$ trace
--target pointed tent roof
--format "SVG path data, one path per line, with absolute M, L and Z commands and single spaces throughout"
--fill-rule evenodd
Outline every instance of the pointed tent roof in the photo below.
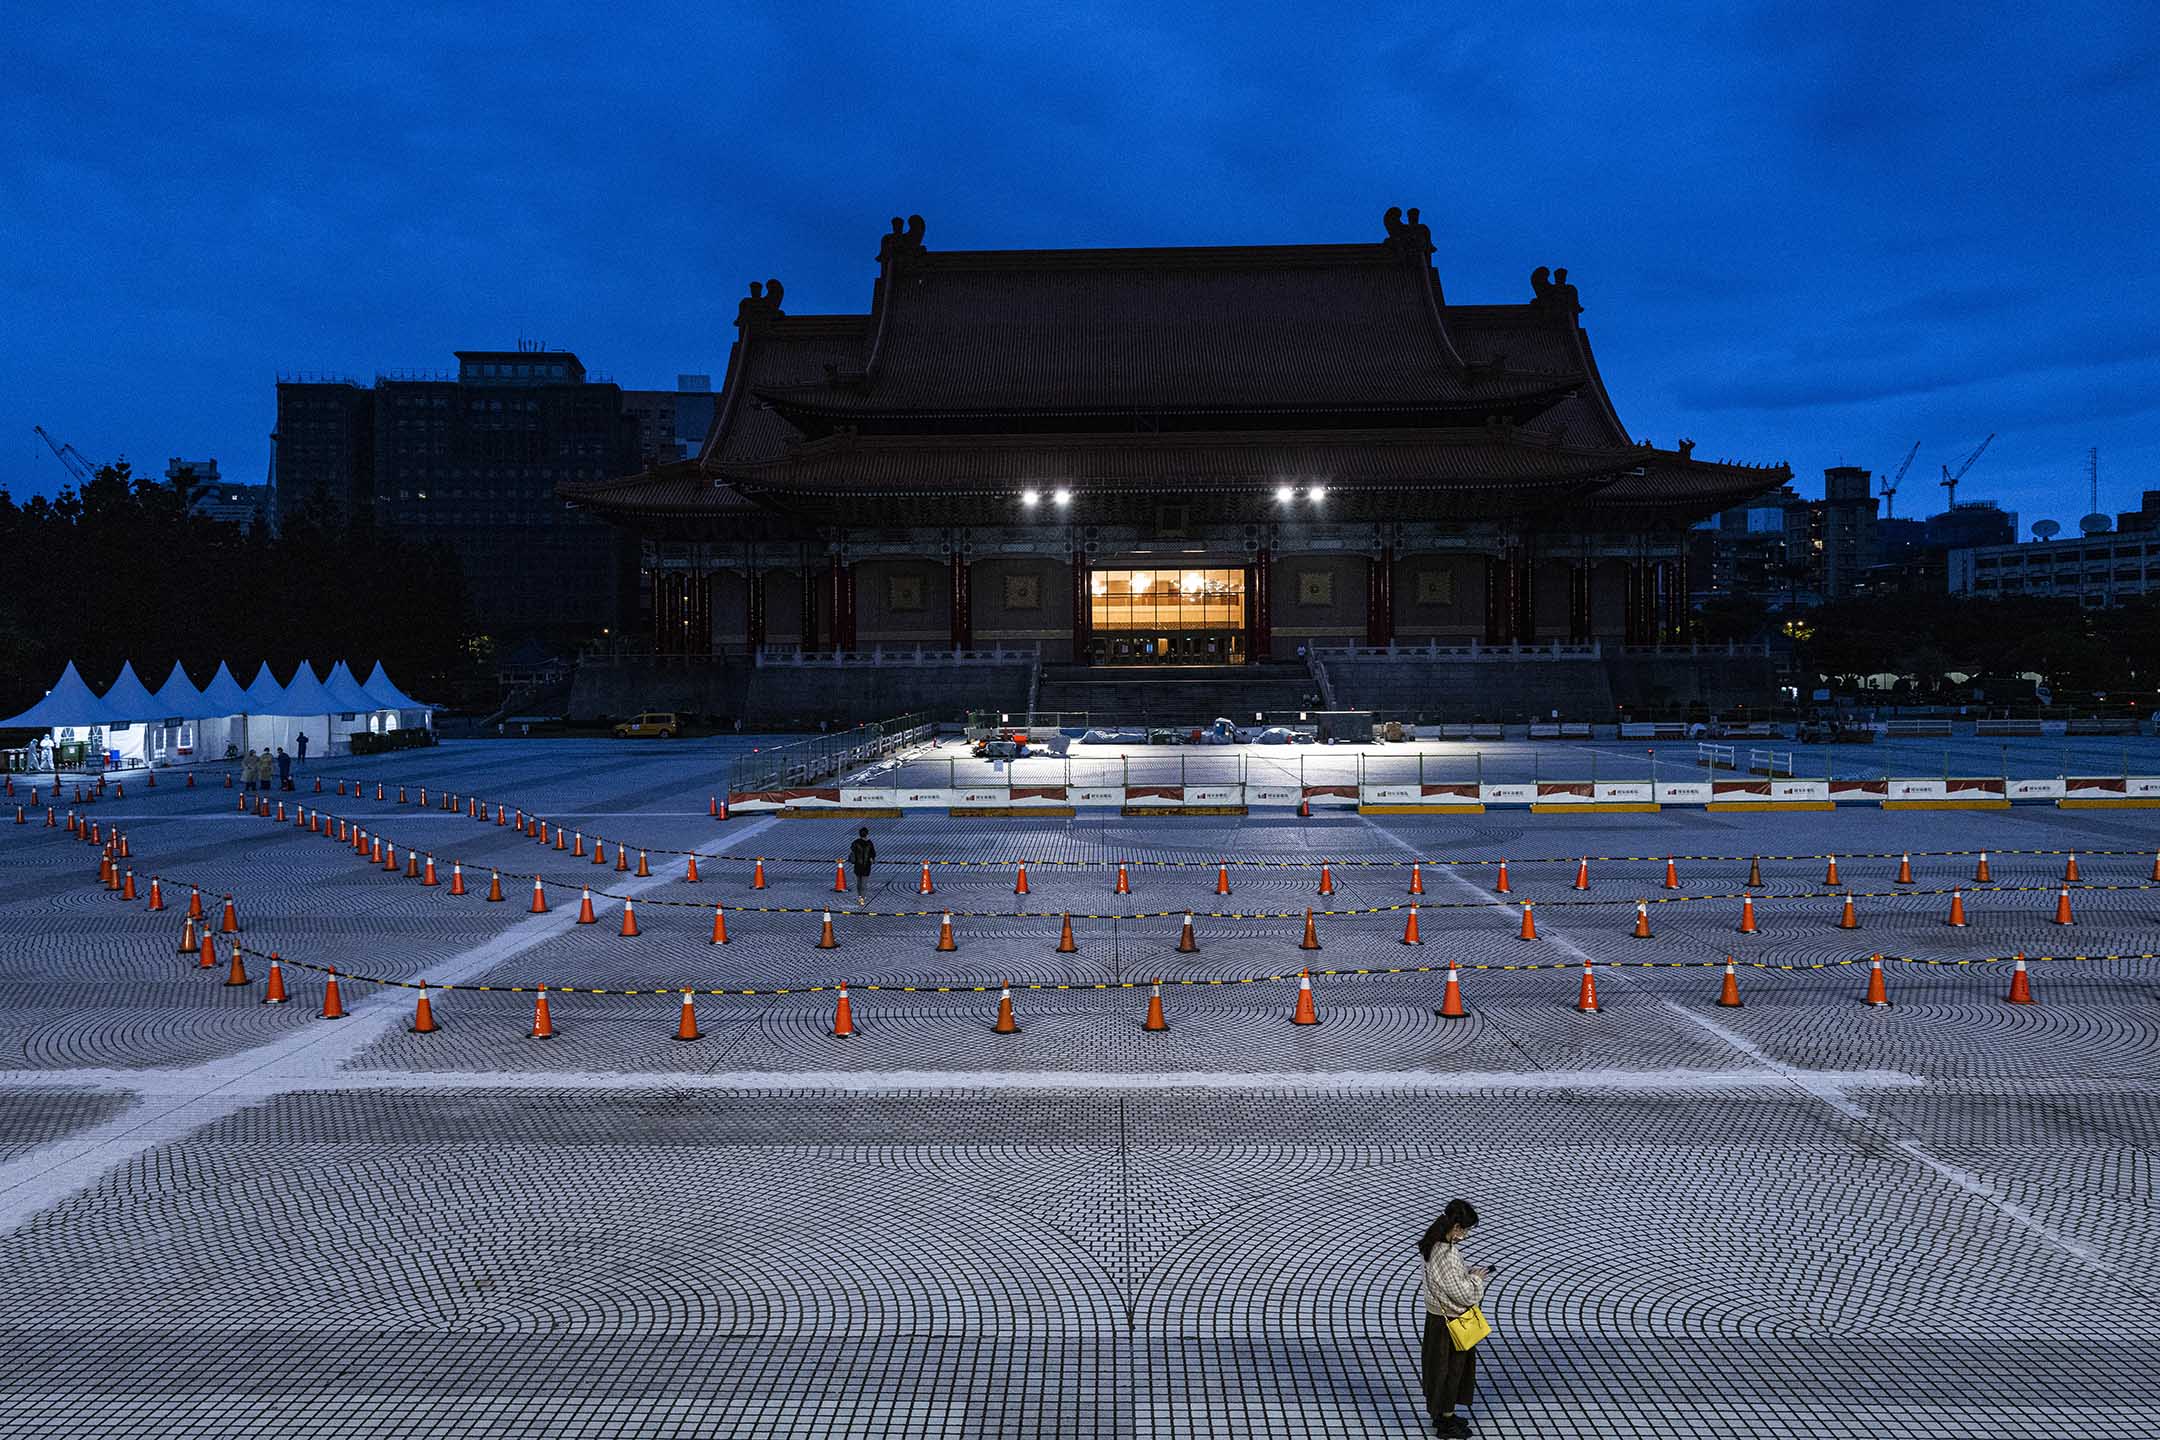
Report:
M 424 709 L 428 708 L 405 693 L 391 681 L 382 662 L 378 660 L 363 686 L 364 690 L 376 699 L 379 706 L 386 709 Z
M 161 718 L 169 713 L 159 708 L 154 698 L 142 684 L 130 662 L 124 662 L 120 672 L 102 699 L 111 720 L 125 722 L 141 721 Z
M 260 666 L 258 672 L 245 691 L 248 713 L 269 715 L 282 713 L 281 706 L 285 687 L 278 683 L 266 660 Z
M 191 718 L 220 713 L 207 703 L 203 694 L 192 682 L 181 663 L 176 661 L 164 683 L 152 696 L 159 717 Z
M 236 681 L 226 663 L 221 661 L 210 682 L 202 688 L 203 701 L 206 708 L 204 713 L 212 715 L 229 715 L 247 713 L 253 706 L 248 694 Z
M 112 718 L 104 703 L 83 680 L 74 662 L 70 661 L 44 697 L 21 713 L 0 721 L 0 726 L 11 728 L 44 728 L 101 724 Z
M 360 685 L 345 661 L 341 660 L 333 665 L 323 687 L 337 703 L 334 708 L 340 712 L 366 712 L 385 708 Z
M 304 661 L 297 666 L 289 683 L 285 686 L 274 708 L 260 713 L 284 716 L 322 716 L 345 709 L 317 677 L 311 665 Z

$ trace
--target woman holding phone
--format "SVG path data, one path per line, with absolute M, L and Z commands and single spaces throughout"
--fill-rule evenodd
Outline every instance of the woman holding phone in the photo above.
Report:
M 1426 1311 L 1421 1346 L 1422 1387 L 1437 1436 L 1466 1437 L 1471 1433 L 1467 1417 L 1456 1414 L 1457 1406 L 1468 1407 L 1475 1389 L 1476 1349 L 1458 1347 L 1449 1324 L 1480 1304 L 1494 1266 L 1466 1267 L 1456 1247 L 1478 1223 L 1478 1214 L 1467 1199 L 1453 1198 L 1424 1234 L 1419 1246 L 1424 1262 L 1422 1292 Z

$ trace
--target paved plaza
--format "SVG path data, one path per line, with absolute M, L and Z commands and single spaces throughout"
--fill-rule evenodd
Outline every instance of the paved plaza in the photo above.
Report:
M 2159 1367 L 2160 945 L 2152 809 L 1396 816 L 954 819 L 933 811 L 870 821 L 881 857 L 863 907 L 831 887 L 854 820 L 708 816 L 740 742 L 468 742 L 304 770 L 285 823 L 239 812 L 219 773 L 105 795 L 78 813 L 128 835 L 136 903 L 97 883 L 98 848 L 7 807 L 0 829 L 0 1432 L 10 1436 L 1404 1436 L 1427 1434 L 1415 1376 L 1417 1237 L 1449 1196 L 1470 1196 L 1485 1218 L 1466 1253 L 1498 1263 L 1476 1433 L 1515 1436 L 2149 1436 Z M 2160 741 L 1957 741 L 1956 771 L 2160 770 Z M 248 984 L 177 952 L 188 887 L 233 899 Z M 299 804 L 395 845 L 395 872 L 290 819 Z M 1319 1024 L 1292 1024 L 1300 970 L 1311 969 Z M 1580 757 L 1485 747 L 1556 776 Z M 497 803 L 547 823 L 546 841 L 495 821 Z M 2004 1001 L 2020 952 L 2038 1004 Z M 402 872 L 410 848 L 434 858 L 436 889 Z M 317 1019 L 333 967 L 349 1017 Z M 272 951 L 292 1002 L 261 1004 Z M 1437 1015 L 1453 961 L 1466 1016 Z M 1862 1004 L 1877 952 L 1891 1005 Z M 843 980 L 858 1033 L 830 1035 Z M 2075 851 L 2074 926 L 2054 923 Z M 528 1038 L 542 983 L 556 1035 Z M 410 1033 L 422 979 L 438 1029 Z M 1158 977 L 1168 1030 L 1141 1028 Z M 1717 1004 L 1729 953 L 1744 1005 Z M 1008 982 L 1019 1033 L 991 1029 Z M 1587 960 L 1601 1009 L 1575 1009 Z M 687 987 L 700 1038 L 676 1039 Z M 1423 945 L 1401 943 L 1414 899 Z

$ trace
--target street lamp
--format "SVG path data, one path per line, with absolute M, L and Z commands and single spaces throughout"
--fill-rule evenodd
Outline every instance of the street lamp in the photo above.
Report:
M 1020 498 L 1023 505 L 1029 507 L 1033 507 L 1039 503 L 1040 495 L 1038 491 L 1033 489 L 1026 489 L 1021 492 Z
M 1060 507 L 1066 507 L 1070 505 L 1072 498 L 1072 493 L 1068 489 L 1060 488 L 1053 493 L 1054 503 Z
M 1293 487 L 1285 485 L 1277 488 L 1274 496 L 1279 503 L 1287 505 L 1294 501 L 1296 492 Z

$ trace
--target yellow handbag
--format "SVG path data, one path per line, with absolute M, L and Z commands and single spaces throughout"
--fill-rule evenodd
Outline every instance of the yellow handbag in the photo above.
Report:
M 1460 1315 L 1448 1320 L 1447 1327 L 1455 1348 L 1460 1351 L 1470 1350 L 1491 1334 L 1492 1328 L 1480 1306 L 1472 1306 Z

